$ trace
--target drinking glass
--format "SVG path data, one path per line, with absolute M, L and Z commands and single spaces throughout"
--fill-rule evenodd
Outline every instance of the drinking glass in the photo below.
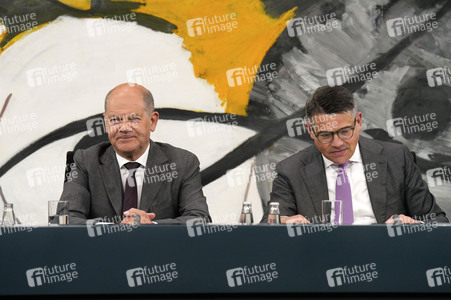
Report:
M 322 200 L 322 222 L 323 224 L 327 224 L 342 225 L 342 201 L 340 200 Z

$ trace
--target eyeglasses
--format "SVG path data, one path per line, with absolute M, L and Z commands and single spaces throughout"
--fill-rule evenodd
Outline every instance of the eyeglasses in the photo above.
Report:
M 341 140 L 345 141 L 351 139 L 353 136 L 354 131 L 356 122 L 356 117 L 354 120 L 353 126 L 343 128 L 337 131 L 333 132 L 321 132 L 317 134 L 314 130 L 312 125 L 312 128 L 311 126 L 313 132 L 320 143 L 325 144 L 331 144 L 334 138 L 334 134 L 336 134 Z

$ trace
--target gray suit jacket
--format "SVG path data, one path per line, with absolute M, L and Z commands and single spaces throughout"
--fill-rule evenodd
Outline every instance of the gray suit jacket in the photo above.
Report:
M 427 185 L 422 179 L 421 172 L 414 162 L 412 155 L 406 147 L 400 144 L 384 142 L 360 137 L 359 144 L 364 166 L 370 166 L 373 162 L 374 170 L 369 167 L 365 169 L 368 190 L 372 208 L 378 223 L 383 223 L 394 214 L 404 214 L 409 216 L 422 218 L 426 215 L 435 214 L 437 222 L 448 222 L 446 215 L 436 203 L 434 196 L 430 193 Z M 270 202 L 279 202 L 281 215 L 290 216 L 300 214 L 309 219 L 318 222 L 321 218 L 321 200 L 329 199 L 327 183 L 322 156 L 316 147 L 313 145 L 277 163 L 276 170 L 278 175 L 274 181 L 270 199 Z M 267 208 L 261 222 L 267 222 L 268 210 Z
M 143 184 L 139 209 L 157 214 L 154 220 L 159 224 L 183 224 L 191 218 L 202 217 L 210 219 L 206 199 L 203 194 L 199 169 L 199 161 L 195 155 L 185 150 L 167 144 L 150 141 L 150 147 Z M 104 142 L 83 150 L 77 150 L 74 156 L 75 165 L 71 172 L 71 177 L 65 184 L 60 200 L 70 200 L 69 207 L 70 224 L 86 224 L 86 220 L 99 218 L 105 221 L 113 221 L 118 222 L 122 219 L 123 187 L 119 168 L 114 149 L 109 142 Z

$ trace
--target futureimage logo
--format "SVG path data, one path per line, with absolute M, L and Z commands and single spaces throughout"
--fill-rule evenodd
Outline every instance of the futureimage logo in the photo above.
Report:
M 347 284 L 352 284 L 362 282 L 372 282 L 373 280 L 378 278 L 378 272 L 376 268 L 376 263 L 369 263 L 362 265 L 355 265 L 350 267 L 346 266 L 327 270 L 326 273 L 327 280 L 329 287 L 334 287 L 341 286 Z
M 427 31 L 429 32 L 438 27 L 438 24 L 436 20 L 436 13 L 429 13 L 419 16 L 416 15 L 411 17 L 404 16 L 403 18 L 395 18 L 387 20 L 386 24 L 389 37 L 394 37 L 406 35 L 411 34 L 416 32 Z
M 339 227 L 337 226 L 339 225 L 329 223 L 327 224 L 314 224 L 292 223 L 286 223 L 288 234 L 290 237 L 294 237 L 312 234 L 322 232 L 330 232 Z
M 370 81 L 378 76 L 375 63 L 368 63 L 370 64 L 352 66 L 348 66 L 326 70 L 326 74 L 328 85 L 332 87 L 335 86 L 340 86 L 346 83 L 354 83 L 362 81 Z
M 387 228 L 388 234 L 391 237 L 396 237 L 404 235 L 417 233 L 420 232 L 430 232 L 438 227 L 437 222 L 431 222 L 431 223 L 399 224 L 386 224 Z
M 45 284 L 50 284 L 64 282 L 70 282 L 73 280 L 78 278 L 78 272 L 76 268 L 76 263 L 69 263 L 62 265 L 55 265 L 51 267 L 46 266 L 27 270 L 26 273 L 27 280 L 29 287 L 34 287 L 41 286 Z
M 8 117 L 1 117 L 0 128 L 0 136 L 3 135 L 3 136 L 10 135 L 18 134 L 26 132 L 30 132 L 38 128 L 39 123 L 38 122 L 37 115 L 34 113 L 29 113 L 31 114 L 15 115 Z
M 86 121 L 87 131 L 89 136 L 92 137 L 101 136 L 107 133 L 105 126 L 104 118 L 99 117 L 99 118 L 90 119 Z
M 171 82 L 178 78 L 179 75 L 177 71 L 177 67 L 176 63 L 172 62 L 171 63 L 149 66 L 151 67 L 139 67 L 126 70 L 126 76 L 127 80 L 130 84 L 137 83 L 141 85 L 152 84 L 164 82 Z
M 429 187 L 433 187 L 440 186 L 442 185 L 451 183 L 451 168 L 447 166 L 443 166 L 445 167 L 440 167 L 432 169 L 427 170 L 426 173 L 427 182 Z
M 18 34 L 35 28 L 39 25 L 36 19 L 36 13 L 31 13 L 29 14 L 9 16 L 0 17 L 0 36 L 6 31 L 10 34 Z
M 126 276 L 129 287 L 136 287 L 141 286 L 146 284 L 165 283 L 170 283 L 175 279 L 179 278 L 179 274 L 177 270 L 177 266 L 175 262 L 159 265 L 147 266 L 130 269 L 126 271 Z
M 429 113 L 423 115 L 405 116 L 387 120 L 386 123 L 387 130 L 390 136 L 401 136 L 405 134 L 413 134 L 421 132 L 432 132 L 433 130 L 438 128 L 438 125 L 436 113 Z
M 214 134 L 222 132 L 226 132 L 231 133 L 234 127 L 238 125 L 235 114 L 226 114 L 222 115 L 206 116 L 202 118 L 196 118 L 188 120 L 186 123 L 188 135 L 191 137 L 201 136 L 207 134 Z
M 112 34 L 122 32 L 130 32 L 137 27 L 136 17 L 136 13 L 132 13 L 119 16 L 116 15 L 112 17 L 96 18 L 90 18 L 86 20 L 86 24 L 88 35 L 91 37 L 96 37 L 101 36 L 107 34 Z
M 230 32 L 238 28 L 237 13 L 231 13 L 229 14 L 221 15 L 219 16 L 215 15 L 211 17 L 206 16 L 202 18 L 196 18 L 187 20 L 186 24 L 189 37 L 193 37 L 200 36 L 208 34 L 212 34 L 220 32 Z
M 241 286 L 247 284 L 253 284 L 263 282 L 271 282 L 278 278 L 278 273 L 276 263 L 268 263 L 263 265 L 245 266 L 227 270 L 226 273 L 227 280 L 229 287 L 236 287 Z
M 445 267 L 441 267 L 427 270 L 426 273 L 427 280 L 429 287 L 436 287 L 441 286 L 447 284 L 451 284 L 451 271 L 449 267 L 447 266 L 443 266 Z
M 270 82 L 278 76 L 276 63 L 269 63 L 251 67 L 245 66 L 227 70 L 226 74 L 228 85 L 231 87 L 235 87 L 254 83 L 254 81 L 259 82 L 263 82 L 270 81 Z
M 334 29 L 337 29 L 339 24 L 336 18 L 335 12 L 330 14 L 310 16 L 295 18 L 287 22 L 287 31 L 289 36 L 292 37 L 299 36 L 321 32 L 330 32 Z
M 47 185 L 51 185 L 59 183 L 62 181 L 61 174 L 64 174 L 66 169 L 69 167 L 72 170 L 66 174 L 66 180 L 70 182 L 78 177 L 78 172 L 76 168 L 74 163 L 69 165 L 45 167 L 39 167 L 26 170 L 26 180 L 28 184 L 31 188 L 35 188 L 41 186 Z
M 191 237 L 198 237 L 200 236 L 212 234 L 220 232 L 231 232 L 233 229 L 237 228 L 237 225 L 224 225 L 226 224 L 220 225 L 212 225 L 214 224 L 209 225 L 207 220 L 204 218 L 193 218 L 195 219 L 191 219 L 186 222 L 188 234 Z
M 26 71 L 26 76 L 27 82 L 30 87 L 37 87 L 49 84 L 59 83 L 64 81 L 71 82 L 78 77 L 77 67 L 75 63 L 69 63 L 71 64 L 58 65 L 54 65 L 50 67 L 41 67 L 30 69 Z
M 96 224 L 99 221 L 94 219 L 93 220 L 89 220 L 86 222 L 86 226 L 88 234 L 91 237 L 97 237 L 99 236 L 112 234 L 120 232 L 130 232 L 138 227 L 138 225 L 122 224 L 117 224 L 119 222 L 114 222 L 115 224 Z
M 447 66 L 446 66 L 438 68 L 426 70 L 426 75 L 429 87 L 432 87 L 441 86 L 446 84 L 447 85 L 451 85 L 451 71 L 449 67 Z
M 256 182 L 266 182 L 274 180 L 277 175 L 276 168 L 276 163 L 268 163 L 270 164 L 254 165 L 251 170 L 251 167 L 248 168 L 240 167 L 227 171 L 226 174 L 227 183 L 230 187 L 234 187 L 244 185 L 248 182 L 252 171 L 253 178 L 255 178 Z

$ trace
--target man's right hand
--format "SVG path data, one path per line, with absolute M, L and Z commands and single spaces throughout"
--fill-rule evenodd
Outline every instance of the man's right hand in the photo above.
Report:
M 401 215 L 398 215 L 399 220 L 404 224 L 409 224 L 420 223 L 420 222 L 410 217 L 403 214 L 399 214 Z M 390 217 L 385 223 L 389 223 L 391 224 L 395 223 L 394 216 L 394 215 Z
M 287 217 L 289 216 L 282 216 L 281 219 L 281 223 L 310 223 L 305 217 L 299 214 L 298 215 Z

